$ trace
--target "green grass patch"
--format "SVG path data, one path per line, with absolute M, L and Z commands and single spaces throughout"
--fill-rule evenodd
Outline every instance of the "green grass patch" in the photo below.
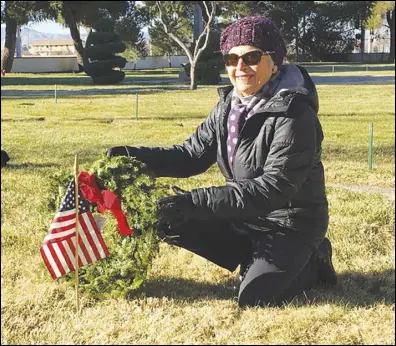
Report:
M 394 344 L 394 299 L 395 295 L 394 254 L 394 199 L 378 194 L 352 192 L 330 186 L 331 184 L 394 187 L 394 150 L 395 144 L 394 85 L 319 85 L 320 109 L 319 116 L 324 130 L 323 154 L 330 210 L 329 236 L 334 245 L 334 264 L 340 275 L 340 284 L 334 289 L 318 288 L 303 294 L 283 308 L 264 308 L 238 309 L 236 301 L 237 272 L 230 273 L 187 251 L 162 244 L 146 282 L 131 299 L 110 299 L 96 303 L 82 297 L 82 314 L 76 319 L 74 289 L 62 280 L 52 281 L 38 252 L 53 215 L 40 213 L 39 207 L 47 193 L 49 176 L 62 169 L 73 169 L 74 155 L 78 154 L 82 171 L 111 146 L 124 145 L 165 146 L 183 142 L 205 118 L 218 99 L 214 86 L 201 87 L 197 90 L 166 90 L 163 84 L 141 85 L 139 95 L 139 114 L 136 120 L 136 96 L 127 92 L 125 85 L 110 87 L 111 95 L 83 94 L 94 86 L 76 83 L 83 76 L 61 75 L 42 76 L 9 74 L 2 80 L 2 92 L 22 88 L 19 84 L 5 85 L 3 81 L 8 78 L 25 78 L 28 91 L 49 89 L 38 80 L 44 78 L 67 79 L 60 89 L 75 88 L 82 93 L 78 96 L 60 96 L 55 104 L 53 97 L 2 99 L 1 127 L 2 147 L 11 155 L 11 162 L 1 171 L 2 317 L 1 344 Z M 177 184 L 184 189 L 225 184 L 215 164 L 206 173 L 186 179 L 160 178 L 160 182 Z M 369 122 L 374 124 L 373 170 L 367 168 Z M 136 71 L 136 76 L 147 79 L 157 75 Z M 168 77 L 174 71 L 155 71 Z

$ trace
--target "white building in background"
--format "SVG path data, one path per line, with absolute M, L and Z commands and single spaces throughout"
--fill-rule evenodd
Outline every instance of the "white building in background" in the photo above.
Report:
M 75 55 L 76 51 L 73 40 L 41 40 L 35 42 L 31 44 L 29 50 L 32 55 L 41 56 L 46 56 L 69 55 Z M 83 44 L 84 46 L 84 41 Z
M 365 53 L 390 53 L 391 38 L 390 34 L 390 30 L 385 24 L 388 23 L 384 20 L 384 25 L 380 28 L 376 29 L 372 31 L 368 29 L 365 30 Z M 356 53 L 360 53 L 360 46 L 358 42 L 353 52 Z M 357 30 L 356 33 L 360 34 L 360 30 Z M 360 40 L 357 41 L 360 42 Z
M 383 27 L 373 32 L 367 36 L 371 39 L 369 41 L 370 53 L 389 53 L 390 51 L 390 44 L 391 40 L 390 33 L 390 29 L 386 27 Z

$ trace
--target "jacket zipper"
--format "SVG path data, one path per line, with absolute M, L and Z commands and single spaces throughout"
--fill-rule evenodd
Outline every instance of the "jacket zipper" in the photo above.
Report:
M 265 105 L 261 112 L 258 112 L 252 115 L 252 116 L 245 120 L 245 122 L 240 131 L 238 135 L 237 142 L 235 146 L 235 149 L 232 157 L 232 161 L 231 166 L 230 168 L 233 179 L 234 179 L 234 160 L 237 149 L 240 143 L 241 135 L 245 127 L 248 120 L 260 114 L 262 114 L 266 112 L 265 110 L 266 106 Z

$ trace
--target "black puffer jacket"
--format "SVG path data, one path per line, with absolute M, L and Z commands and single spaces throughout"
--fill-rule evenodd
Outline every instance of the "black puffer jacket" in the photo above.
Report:
M 246 121 L 239 135 L 235 150 L 232 168 L 228 166 L 226 141 L 227 137 L 227 117 L 230 110 L 231 93 L 232 87 L 218 88 L 220 100 L 206 119 L 183 145 L 177 145 L 167 148 L 157 148 L 139 147 L 140 153 L 136 156 L 148 164 L 158 176 L 187 177 L 205 172 L 216 161 L 226 180 L 225 186 L 194 189 L 192 193 L 194 204 L 198 206 L 199 218 L 219 217 L 235 221 L 241 228 L 263 231 L 276 227 L 292 229 L 303 232 L 308 240 L 316 242 L 315 238 L 322 238 L 327 229 L 328 214 L 324 180 L 324 171 L 321 160 L 321 143 L 323 139 L 323 132 L 317 116 L 318 108 L 318 99 L 315 86 L 308 74 L 303 68 L 293 65 L 283 65 L 280 70 L 281 76 L 277 90 L 271 99 L 255 114 Z

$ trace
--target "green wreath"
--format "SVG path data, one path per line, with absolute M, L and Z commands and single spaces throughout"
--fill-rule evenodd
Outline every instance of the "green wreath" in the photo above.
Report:
M 79 268 L 79 289 L 90 298 L 121 297 L 127 298 L 135 290 L 140 287 L 146 278 L 154 257 L 158 253 L 160 240 L 156 233 L 157 221 L 156 216 L 157 201 L 168 194 L 169 186 L 157 183 L 153 175 L 148 171 L 146 166 L 136 159 L 118 156 L 110 159 L 105 157 L 93 163 L 88 172 L 94 175 L 99 188 L 112 191 L 118 195 L 129 225 L 136 233 L 131 236 L 121 236 L 118 231 L 115 218 L 109 213 L 103 214 L 106 220 L 102 233 L 104 239 L 110 252 L 110 256 L 104 259 Z M 46 211 L 56 212 L 66 192 L 67 186 L 74 177 L 71 173 L 60 172 L 50 176 L 48 196 L 46 203 Z M 65 275 L 66 280 L 74 283 L 75 272 Z M 93 205 L 92 212 L 98 210 Z

